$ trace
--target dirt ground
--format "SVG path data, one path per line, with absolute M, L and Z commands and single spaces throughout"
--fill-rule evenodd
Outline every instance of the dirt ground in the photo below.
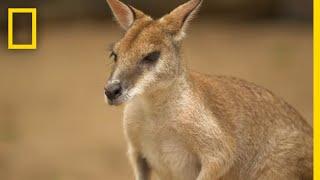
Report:
M 132 179 L 132 174 L 126 156 L 126 147 L 122 130 L 122 107 L 114 108 L 105 104 L 103 94 L 103 87 L 110 70 L 108 55 L 108 44 L 119 39 L 121 34 L 116 24 L 107 24 L 88 22 L 81 23 L 55 24 L 41 28 L 39 36 L 39 48 L 35 51 L 9 51 L 1 47 L 0 54 L 0 180 L 101 180 L 112 179 L 121 180 Z M 184 45 L 184 56 L 192 68 L 205 73 L 230 75 L 243 78 L 266 87 L 285 99 L 297 109 L 311 124 L 312 120 L 312 30 L 311 25 L 304 24 L 273 22 L 257 23 L 227 23 L 204 21 L 200 24 L 194 22 Z

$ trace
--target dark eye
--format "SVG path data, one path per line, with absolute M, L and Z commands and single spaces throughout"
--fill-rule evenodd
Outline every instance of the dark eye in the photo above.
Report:
M 117 54 L 115 52 L 111 52 L 110 56 L 108 56 L 112 59 L 113 59 L 114 62 L 117 62 L 117 58 L 118 58 Z
M 155 51 L 151 53 L 150 53 L 146 56 L 143 58 L 142 63 L 151 64 L 156 63 L 160 57 L 160 51 Z

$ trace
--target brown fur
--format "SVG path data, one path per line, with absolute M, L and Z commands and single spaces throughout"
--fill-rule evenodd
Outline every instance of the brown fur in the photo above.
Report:
M 283 179 L 312 179 L 312 129 L 295 109 L 268 90 L 249 82 L 231 77 L 206 75 L 194 72 L 188 69 L 180 55 L 180 48 L 186 26 L 201 4 L 200 0 L 192 0 L 173 11 L 159 20 L 155 20 L 139 11 L 133 8 L 125 8 L 124 3 L 117 13 L 119 3 L 109 2 L 118 0 L 108 0 L 111 7 L 113 3 L 118 4 L 111 8 L 116 16 L 126 16 L 131 13 L 135 13 L 135 19 L 130 22 L 124 17 L 117 17 L 118 21 L 124 19 L 120 24 L 131 24 L 124 36 L 113 48 L 119 59 L 114 65 L 113 72 L 106 86 L 116 81 L 122 83 L 125 90 L 123 94 L 114 104 L 126 103 L 124 115 L 124 127 L 129 149 L 129 155 L 137 180 L 146 180 L 150 178 L 150 172 L 154 172 L 157 177 L 164 180 L 177 179 L 185 180 L 240 179 L 246 180 Z M 161 52 L 161 56 L 157 63 L 151 66 L 140 63 L 145 55 L 156 50 Z M 124 14 L 123 9 L 129 10 Z

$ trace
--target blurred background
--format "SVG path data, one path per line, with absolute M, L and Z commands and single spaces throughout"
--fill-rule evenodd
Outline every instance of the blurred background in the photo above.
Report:
M 104 0 L 55 0 L 47 1 L 25 0 L 0 0 L 0 180 L 100 180 L 113 179 L 120 180 L 133 179 L 131 170 L 126 157 L 126 146 L 122 130 L 122 107 L 115 108 L 104 104 L 103 86 L 110 71 L 108 45 L 121 37 L 122 31 L 112 19 L 111 13 Z M 202 10 L 190 27 L 184 45 L 184 56 L 191 68 L 209 74 L 220 74 L 236 76 L 254 82 L 271 90 L 291 104 L 312 124 L 312 0 L 205 0 Z M 36 7 L 38 11 L 38 49 L 33 51 L 23 50 L 7 50 L 7 7 Z M 186 1 L 180 0 L 132 0 L 125 1 L 155 17 L 159 17 Z M 15 14 L 14 19 L 14 43 L 26 43 L 31 41 L 31 15 Z

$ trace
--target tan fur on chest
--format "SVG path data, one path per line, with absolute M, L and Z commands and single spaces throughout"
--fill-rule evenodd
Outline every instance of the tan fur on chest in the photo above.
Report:
M 186 143 L 183 134 L 179 133 L 179 120 L 172 110 L 164 110 L 160 105 L 158 109 L 152 110 L 149 108 L 141 105 L 146 105 L 136 100 L 126 106 L 125 115 L 125 125 L 129 141 L 133 143 L 135 148 L 139 148 L 141 154 L 159 177 L 163 179 L 191 180 L 196 178 L 200 170 L 200 163 L 196 156 L 193 153 Z

